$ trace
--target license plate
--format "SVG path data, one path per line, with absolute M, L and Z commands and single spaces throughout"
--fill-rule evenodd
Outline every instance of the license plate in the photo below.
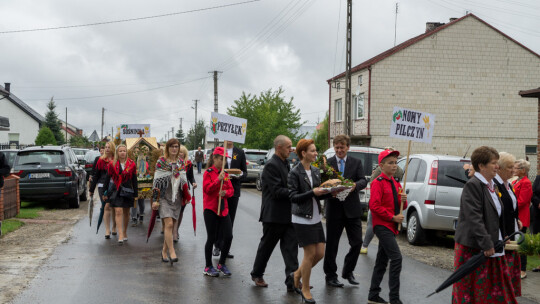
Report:
M 32 179 L 49 178 L 50 177 L 50 173 L 33 173 L 29 175 L 29 178 Z

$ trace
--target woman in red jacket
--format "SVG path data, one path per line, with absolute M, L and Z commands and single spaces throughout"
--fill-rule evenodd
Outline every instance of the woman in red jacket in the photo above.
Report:
M 217 147 L 212 154 L 212 157 L 208 160 L 207 169 L 204 173 L 203 178 L 203 199 L 204 219 L 207 232 L 207 240 L 205 246 L 205 253 L 206 265 L 203 273 L 208 276 L 217 277 L 221 273 L 228 278 L 231 274 L 225 264 L 232 240 L 232 223 L 229 214 L 227 199 L 233 196 L 234 190 L 231 182 L 227 173 L 222 171 L 224 150 L 223 147 Z M 223 235 L 224 247 L 222 248 L 217 270 L 213 267 L 212 260 L 212 251 L 213 245 L 216 240 L 218 229 Z M 218 207 L 218 201 L 221 195 L 221 205 Z M 221 209 L 218 216 L 218 208 Z M 223 185 L 220 192 L 222 181 Z
M 517 199 L 518 211 L 518 216 L 523 226 L 521 231 L 525 233 L 530 225 L 530 209 L 531 199 L 533 194 L 531 181 L 527 178 L 530 167 L 530 163 L 523 159 L 515 161 L 514 168 L 514 175 L 518 177 L 513 183 L 514 192 Z M 526 278 L 527 256 L 522 254 L 520 257 L 521 261 L 521 277 L 522 279 Z

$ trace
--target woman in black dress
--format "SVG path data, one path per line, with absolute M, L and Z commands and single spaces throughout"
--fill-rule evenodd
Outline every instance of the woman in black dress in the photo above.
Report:
M 116 222 L 119 228 L 119 234 L 118 243 L 121 245 L 128 240 L 127 231 L 130 213 L 130 208 L 134 206 L 134 200 L 138 195 L 138 190 L 136 166 L 134 161 L 127 157 L 127 147 L 122 144 L 117 147 L 116 156 L 114 162 L 109 165 L 108 177 L 104 183 L 104 188 L 107 192 L 104 196 L 105 201 L 109 200 L 112 208 L 114 206 Z

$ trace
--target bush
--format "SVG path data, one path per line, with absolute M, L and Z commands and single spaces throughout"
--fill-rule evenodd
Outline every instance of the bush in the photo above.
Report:
M 37 145 L 56 145 L 57 143 L 53 133 L 49 128 L 44 126 L 40 129 L 35 141 L 36 146 Z

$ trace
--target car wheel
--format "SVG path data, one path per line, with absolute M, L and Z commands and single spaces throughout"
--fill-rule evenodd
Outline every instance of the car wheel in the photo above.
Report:
M 79 208 L 80 206 L 80 200 L 78 188 L 77 186 L 75 190 L 76 192 L 74 198 L 69 199 L 68 204 L 70 209 L 71 208 Z
M 262 191 L 262 186 L 260 176 L 258 176 L 256 180 L 256 188 L 258 191 Z
M 410 244 L 415 245 L 420 245 L 424 243 L 425 241 L 425 231 L 421 226 L 417 212 L 418 211 L 413 211 L 408 219 L 407 224 L 407 239 Z
M 87 201 L 87 188 L 85 184 L 83 191 L 83 192 L 80 196 L 80 201 Z

